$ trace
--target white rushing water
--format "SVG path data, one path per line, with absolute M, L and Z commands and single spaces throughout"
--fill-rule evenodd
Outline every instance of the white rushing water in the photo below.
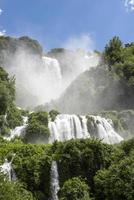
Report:
M 24 117 L 23 115 L 23 125 L 22 126 L 18 126 L 14 128 L 16 129 L 11 130 L 8 136 L 6 136 L 3 138 L 9 141 L 15 138 L 15 137 L 19 137 L 26 132 L 25 131 L 25 130 L 27 126 L 28 117 Z
M 14 154 L 11 160 L 12 161 L 8 161 L 6 158 L 5 161 L 1 166 L 0 164 L 0 172 L 1 172 L 5 175 L 6 175 L 9 181 L 15 181 L 17 178 L 15 173 L 12 167 L 12 162 L 14 158 L 15 154 Z
M 109 144 L 113 144 L 121 142 L 123 139 L 114 129 L 111 122 L 107 119 L 103 118 L 99 116 L 91 116 L 94 118 L 94 122 L 96 126 L 97 133 L 97 137 L 100 139 L 102 139 L 102 141 Z
M 112 144 L 119 143 L 124 139 L 114 130 L 112 120 L 104 118 L 103 117 L 90 115 L 86 117 L 87 116 L 81 116 L 65 114 L 58 114 L 53 122 L 50 120 L 48 125 L 51 135 L 50 133 L 49 143 L 53 143 L 55 141 L 66 141 L 72 139 L 84 139 L 92 137 L 98 138 L 102 140 L 105 143 Z M 23 123 L 25 123 L 21 126 L 16 127 L 15 129 L 11 130 L 10 135 L 4 137 L 4 139 L 8 140 L 9 141 L 15 138 L 16 137 L 23 137 L 23 134 L 24 136 L 27 125 L 28 117 L 23 117 Z M 92 119 L 89 125 L 87 118 L 88 117 Z
M 90 136 L 87 130 L 87 126 L 86 124 L 87 122 L 86 117 L 83 116 L 81 120 L 81 122 L 77 115 L 73 115 L 61 114 L 59 116 L 58 114 L 54 122 L 50 121 L 49 124 L 49 128 L 51 133 L 50 142 L 51 143 L 53 143 L 55 140 L 60 141 L 64 141 L 77 138 L 86 138 L 90 137 Z
M 57 59 L 52 58 L 44 56 L 42 57 L 44 65 L 46 69 L 46 71 L 48 71 L 51 75 L 52 77 L 57 78 L 57 80 L 63 79 L 62 78 L 62 77 L 60 65 Z
M 58 200 L 58 195 L 57 195 L 60 188 L 59 185 L 59 177 L 57 163 L 56 161 L 52 161 L 51 169 L 50 180 L 50 184 L 51 196 L 51 200 Z
M 100 139 L 104 142 L 110 144 L 118 143 L 122 141 L 123 139 L 114 129 L 112 125 L 108 119 L 103 118 L 99 116 L 91 116 L 93 121 L 92 124 L 94 132 L 93 133 L 89 133 L 88 131 L 87 124 L 87 120 L 86 116 L 80 116 L 74 115 L 60 114 L 59 116 L 58 114 L 55 120 L 56 121 L 50 121 L 49 123 L 49 127 L 51 134 L 49 142 L 52 143 L 57 140 L 58 141 L 64 141 L 77 138 L 84 138 L 82 139 L 89 138 L 91 134 L 92 137 L 96 137 Z

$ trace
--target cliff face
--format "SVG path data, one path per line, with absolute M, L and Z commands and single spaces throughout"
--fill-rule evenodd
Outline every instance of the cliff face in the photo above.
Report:
M 14 55 L 18 49 L 22 48 L 23 49 L 26 51 L 30 52 L 31 54 L 41 56 L 43 51 L 41 46 L 37 40 L 34 40 L 26 36 L 20 37 L 21 38 L 16 38 L 5 36 L 0 36 L 0 64 L 2 65 L 6 65 L 4 64 L 9 62 L 8 61 Z M 10 67 L 9 65 L 8 67 Z

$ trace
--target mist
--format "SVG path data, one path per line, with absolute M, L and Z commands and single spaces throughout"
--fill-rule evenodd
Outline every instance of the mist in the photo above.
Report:
M 75 78 L 85 71 L 89 69 L 98 65 L 100 58 L 90 47 L 91 43 L 91 39 L 86 36 L 82 36 L 82 37 L 69 40 L 65 45 L 66 49 L 57 56 L 53 56 L 51 57 L 49 53 L 45 53 L 42 57 L 32 54 L 26 47 L 19 47 L 13 55 L 9 54 L 7 59 L 5 59 L 7 63 L 6 62 L 7 70 L 10 75 L 15 75 L 16 81 L 16 102 L 18 106 L 27 108 L 28 107 L 32 107 L 49 102 L 56 99 L 60 97 L 60 96 L 71 83 Z

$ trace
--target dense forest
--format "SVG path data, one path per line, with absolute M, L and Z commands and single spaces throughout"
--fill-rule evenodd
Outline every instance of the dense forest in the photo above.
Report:
M 95 67 L 85 71 L 70 84 L 58 99 L 52 101 L 44 105 L 39 105 L 32 111 L 29 109 L 20 108 L 16 102 L 17 89 L 16 86 L 16 76 L 8 73 L 10 63 L 19 48 L 27 49 L 27 53 L 39 60 L 44 53 L 41 46 L 37 41 L 27 37 L 15 38 L 0 36 L 0 133 L 0 200 L 78 200 L 134 200 L 134 194 L 134 131 L 133 131 L 134 117 L 134 43 L 125 44 L 117 37 L 112 38 L 106 46 L 103 52 L 94 52 L 101 58 L 99 64 Z M 53 136 L 50 126 L 50 120 L 53 127 L 57 123 L 56 119 L 61 120 L 62 112 L 67 113 L 77 113 L 77 115 L 65 116 L 74 126 L 75 137 L 67 137 L 70 130 L 63 130 L 63 134 L 65 138 L 61 140 L 55 139 L 50 142 L 49 141 Z M 73 54 L 64 49 L 53 49 L 45 55 L 52 57 L 60 62 L 61 54 L 66 51 L 73 59 Z M 90 137 L 77 137 L 82 126 L 82 135 L 84 128 L 90 133 Z M 100 136 L 101 131 L 109 132 L 114 135 L 105 138 L 108 140 L 104 140 Z M 62 75 L 69 70 L 62 59 L 61 63 L 62 67 Z M 98 129 L 101 125 L 109 130 Z M 117 138 L 120 142 L 110 142 Z M 20 129 L 22 130 L 21 135 L 18 134 Z M 80 126 L 78 131 L 76 124 Z M 86 129 L 84 126 L 86 122 Z

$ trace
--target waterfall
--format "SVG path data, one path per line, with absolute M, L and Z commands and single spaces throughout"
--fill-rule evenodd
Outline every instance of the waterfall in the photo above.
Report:
M 123 139 L 114 129 L 112 125 L 108 119 L 103 118 L 99 116 L 95 116 L 89 115 L 89 117 L 91 117 L 93 121 L 94 131 L 91 133 L 92 132 L 88 132 L 87 123 L 87 118 L 86 116 L 82 116 L 63 114 L 59 114 L 54 121 L 50 121 L 49 123 L 49 127 L 51 134 L 49 141 L 51 143 L 52 143 L 57 140 L 58 141 L 64 141 L 72 139 L 81 138 L 89 138 L 91 134 L 93 136 L 91 137 L 96 137 L 100 139 L 105 143 L 112 144 L 121 142 Z
M 26 132 L 25 131 L 27 125 L 28 117 L 24 117 L 23 115 L 23 125 L 22 126 L 18 126 L 14 128 L 16 129 L 11 130 L 9 135 L 4 137 L 3 138 L 9 141 L 15 138 L 15 137 L 19 137 Z
M 12 167 L 12 162 L 14 158 L 15 154 L 14 154 L 10 162 L 6 159 L 5 158 L 5 162 L 1 165 L 0 166 L 0 172 L 1 172 L 5 175 L 6 175 L 9 181 L 15 181 L 17 178 L 15 173 Z
M 52 75 L 55 79 L 55 76 L 58 80 L 62 79 L 62 77 L 60 65 L 57 59 L 52 58 L 44 56 L 41 58 L 43 59 L 43 63 L 46 68 L 46 70 L 47 70 L 51 73 L 51 77 Z
M 40 97 L 40 99 L 42 99 L 40 104 L 45 102 L 45 103 L 50 101 L 59 97 L 63 90 L 63 82 L 60 64 L 59 63 L 57 59 L 45 56 L 43 56 L 42 59 L 42 63 L 43 63 L 40 75 L 40 77 L 37 77 L 37 83 L 39 86 L 39 90 L 37 87 L 38 97 Z
M 97 131 L 97 135 L 99 139 L 102 139 L 102 141 L 109 144 L 113 144 L 121 142 L 123 139 L 114 129 L 111 122 L 107 119 L 103 118 L 99 116 L 92 116 L 94 120 L 96 127 Z
M 65 114 L 60 114 L 58 115 L 57 115 L 54 121 L 49 120 L 49 124 L 48 125 L 50 132 L 49 143 L 53 143 L 55 141 L 66 141 L 72 139 L 79 139 L 83 138 L 84 139 L 92 137 L 95 137 L 101 139 L 104 143 L 113 144 L 121 142 L 123 139 L 114 129 L 113 127 L 112 120 L 103 118 L 104 117 L 90 115 L 86 116 L 81 116 Z M 23 126 L 19 126 L 12 130 L 11 131 L 9 136 L 6 136 L 3 138 L 9 141 L 14 138 L 17 137 L 23 136 L 25 134 L 25 130 L 27 126 L 27 117 L 23 117 L 24 122 Z M 90 125 L 88 121 L 91 117 L 91 120 Z
M 77 138 L 86 138 L 90 137 L 90 135 L 87 130 L 87 122 L 86 117 L 82 116 L 80 121 L 79 117 L 77 115 L 73 115 L 61 114 L 59 116 L 58 114 L 54 122 L 50 121 L 49 124 L 49 128 L 51 133 L 50 142 L 51 143 L 53 143 L 55 140 L 60 141 L 64 141 Z
M 51 196 L 51 200 L 58 200 L 58 195 L 57 195 L 60 188 L 59 185 L 59 177 L 57 163 L 56 161 L 52 161 L 51 169 L 50 180 L 50 184 Z
M 87 120 L 86 116 L 80 116 L 82 120 L 82 126 L 83 134 L 83 138 L 87 138 L 90 137 L 90 133 L 89 135 L 87 125 Z

